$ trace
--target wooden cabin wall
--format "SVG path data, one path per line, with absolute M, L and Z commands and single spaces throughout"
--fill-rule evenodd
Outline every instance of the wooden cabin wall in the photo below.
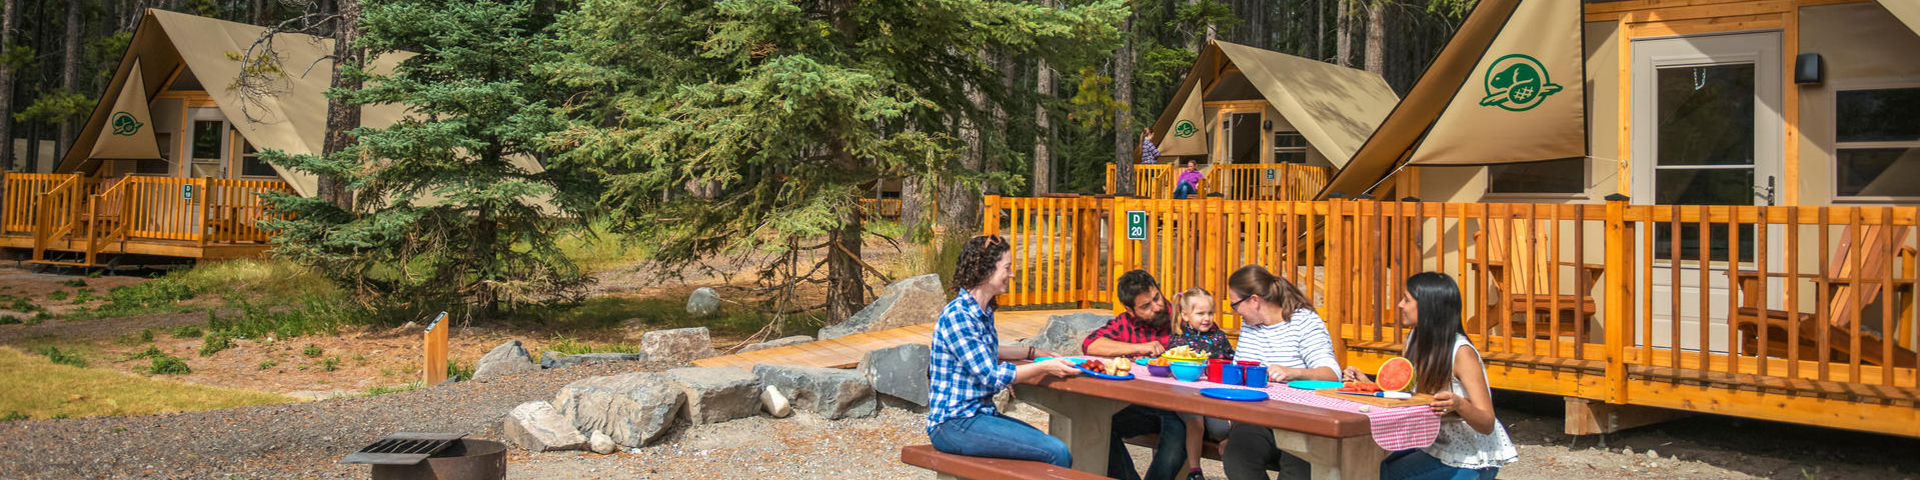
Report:
M 1866 88 L 1920 87 L 1920 37 L 1880 6 L 1872 3 L 1803 7 L 1799 15 L 1799 52 L 1818 53 L 1823 57 L 1826 75 L 1822 84 L 1799 86 L 1800 127 L 1798 187 L 1800 191 L 1800 204 L 1818 206 L 1841 204 L 1896 204 L 1913 205 L 1915 201 L 1859 200 L 1837 198 L 1835 192 L 1835 92 Z

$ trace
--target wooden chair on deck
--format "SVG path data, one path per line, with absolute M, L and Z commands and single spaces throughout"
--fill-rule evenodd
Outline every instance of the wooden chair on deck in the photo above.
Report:
M 1491 282 L 1498 293 L 1490 297 L 1496 317 L 1503 319 L 1502 334 L 1516 337 L 1525 336 L 1530 320 L 1536 338 L 1574 337 L 1582 331 L 1592 332 L 1591 327 L 1581 330 L 1577 324 L 1583 315 L 1590 323 L 1597 312 L 1596 302 L 1590 293 L 1598 277 L 1605 269 L 1604 265 L 1554 261 L 1552 250 L 1557 247 L 1544 232 L 1552 225 L 1538 225 L 1534 219 L 1492 219 L 1483 231 L 1475 233 L 1476 242 L 1488 241 L 1485 263 Z M 1557 267 L 1574 267 L 1572 278 L 1560 277 L 1560 288 L 1571 287 L 1571 294 L 1554 291 L 1553 275 Z M 1469 331 L 1483 328 L 1478 318 L 1469 321 Z M 1559 315 L 1557 330 L 1552 319 L 1557 307 Z M 1480 262 L 1470 260 L 1469 268 L 1479 269 Z
M 1829 322 L 1824 326 L 1829 340 L 1829 361 L 1846 362 L 1853 358 L 1852 333 L 1856 309 L 1863 310 L 1879 301 L 1884 287 L 1880 280 L 1892 273 L 1894 298 L 1881 302 L 1880 309 L 1891 309 L 1893 325 L 1883 325 L 1876 331 L 1860 326 L 1860 351 L 1856 353 L 1862 364 L 1914 367 L 1916 363 L 1915 346 L 1911 341 L 1916 265 L 1914 248 L 1903 245 L 1897 246 L 1892 259 L 1887 256 L 1888 242 L 1904 242 L 1910 227 L 1861 226 L 1859 244 L 1853 244 L 1853 226 L 1843 231 L 1830 263 L 1831 274 L 1823 278 L 1817 274 L 1800 276 L 1827 284 Z M 1797 329 L 1799 359 L 1819 361 L 1821 328 L 1815 314 L 1762 308 L 1758 294 L 1764 286 L 1759 272 L 1742 271 L 1736 274 L 1741 302 L 1733 321 L 1740 335 L 1742 353 L 1749 355 L 1759 355 L 1759 329 L 1763 323 L 1767 329 L 1767 355 L 1786 359 L 1790 355 L 1788 329 Z M 1886 335 L 1892 335 L 1896 343 L 1892 349 L 1892 358 L 1886 358 Z M 1854 270 L 1854 255 L 1860 256 L 1858 272 Z M 1771 297 L 1785 294 L 1769 291 Z

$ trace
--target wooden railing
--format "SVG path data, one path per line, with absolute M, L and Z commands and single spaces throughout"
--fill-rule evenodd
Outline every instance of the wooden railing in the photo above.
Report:
M 1326 184 L 1333 172 L 1327 168 L 1288 163 L 1278 164 L 1226 164 L 1212 165 L 1199 184 L 1195 197 L 1203 197 L 1211 193 L 1220 193 L 1227 200 L 1306 200 L 1317 194 Z M 1136 183 L 1135 196 L 1142 198 L 1172 198 L 1174 183 L 1181 169 L 1178 165 L 1164 164 L 1134 165 Z M 1115 193 L 1114 165 L 1107 164 L 1105 193 Z
M 0 234 L 33 236 L 37 259 L 56 243 L 86 240 L 89 263 L 103 245 L 128 241 L 168 241 L 206 244 L 265 243 L 270 237 L 258 224 L 268 216 L 260 193 L 289 190 L 285 182 L 133 176 L 117 179 L 100 190 L 101 180 L 77 175 L 11 174 L 5 177 L 5 204 L 0 207 Z
M 1914 368 L 1920 318 L 1914 306 L 1920 234 L 1915 207 L 1781 207 L 1634 205 L 1625 200 L 1583 205 L 1386 202 L 1338 199 L 1314 202 L 987 197 L 986 232 L 1007 235 L 1019 253 L 1069 244 L 1070 259 L 1016 253 L 1013 295 L 1001 298 L 1004 305 L 1113 302 L 1111 287 L 1055 289 L 1098 281 L 1110 286 L 1119 273 L 1138 268 L 1154 274 L 1168 294 L 1197 285 L 1215 293 L 1220 323 L 1231 329 L 1239 324 L 1225 304 L 1225 277 L 1241 265 L 1260 264 L 1297 284 L 1312 298 L 1335 335 L 1344 360 L 1367 368 L 1399 353 L 1406 334 L 1394 307 L 1408 275 L 1429 270 L 1450 274 L 1462 289 L 1461 317 L 1470 338 L 1489 361 L 1515 367 L 1493 372 L 1496 387 L 1604 401 L 1756 417 L 1920 437 L 1920 369 Z M 1141 211 L 1144 240 L 1127 240 L 1128 211 Z M 1891 405 L 1892 418 L 1861 414 L 1862 405 Z M 1757 389 L 1783 395 L 1761 403 L 1746 392 Z M 1821 402 L 1842 401 L 1850 410 L 1822 409 Z M 1089 269 L 1101 269 L 1098 280 L 1085 278 Z
M 901 213 L 902 201 L 899 199 L 880 199 L 862 198 L 859 203 L 869 215 L 887 218 L 895 218 L 899 217 Z

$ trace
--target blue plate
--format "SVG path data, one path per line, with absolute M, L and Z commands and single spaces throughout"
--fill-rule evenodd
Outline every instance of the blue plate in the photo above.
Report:
M 1137 358 L 1133 361 L 1138 365 L 1148 365 L 1151 359 L 1144 357 Z
M 1036 363 L 1043 362 L 1059 358 L 1063 358 L 1076 366 L 1086 361 L 1088 359 L 1072 357 L 1041 357 L 1033 360 Z
M 1123 376 L 1117 376 L 1096 372 L 1085 368 L 1076 363 L 1076 367 L 1083 372 L 1083 374 L 1097 378 L 1113 380 L 1130 380 L 1135 377 L 1130 373 Z
M 1228 388 L 1205 388 L 1198 390 L 1200 394 L 1207 397 L 1227 400 L 1242 401 L 1260 401 L 1268 399 L 1269 395 L 1265 391 L 1244 389 Z
M 1288 382 L 1287 386 L 1298 389 L 1313 390 L 1332 388 L 1339 388 L 1344 386 L 1344 382 L 1330 381 L 1302 380 Z

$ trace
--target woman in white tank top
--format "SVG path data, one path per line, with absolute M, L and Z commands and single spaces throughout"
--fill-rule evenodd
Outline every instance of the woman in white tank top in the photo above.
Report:
M 1437 401 L 1429 406 L 1437 415 L 1442 415 L 1440 432 L 1434 443 L 1426 448 L 1392 452 L 1381 466 L 1382 480 L 1494 479 L 1500 468 L 1517 460 L 1517 453 L 1502 425 L 1495 416 L 1484 366 L 1477 351 L 1465 335 L 1460 322 L 1460 294 L 1455 281 L 1443 273 L 1425 272 L 1410 277 L 1406 283 L 1406 292 L 1398 304 L 1401 325 L 1410 329 L 1403 354 L 1415 367 L 1414 383 L 1416 392 L 1433 394 Z M 1367 381 L 1366 376 L 1355 368 L 1349 366 L 1345 373 L 1346 380 Z

